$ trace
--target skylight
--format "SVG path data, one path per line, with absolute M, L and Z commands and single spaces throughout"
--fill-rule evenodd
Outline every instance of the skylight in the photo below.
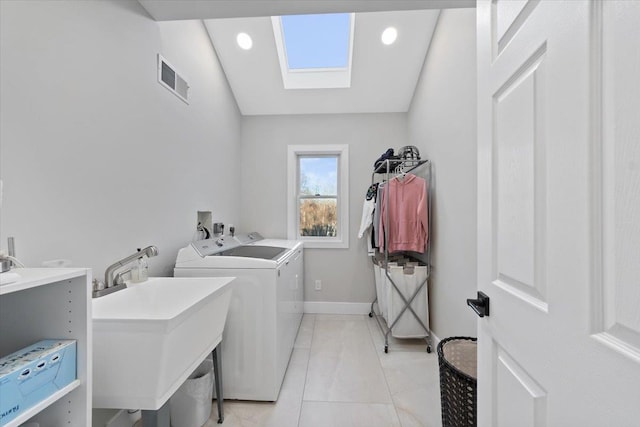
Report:
M 338 68 L 346 68 L 349 63 L 349 53 L 351 22 L 349 14 L 344 13 L 338 14 L 292 15 L 281 17 L 281 21 L 287 60 L 289 69 Z
M 294 15 L 278 17 L 272 17 L 272 22 L 283 82 L 284 89 L 349 88 L 351 83 L 351 69 L 353 45 L 354 23 L 354 14 L 320 14 L 318 15 Z

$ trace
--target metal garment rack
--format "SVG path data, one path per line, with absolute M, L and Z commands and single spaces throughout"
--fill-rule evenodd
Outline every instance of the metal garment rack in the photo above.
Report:
M 426 258 L 427 275 L 423 282 L 417 287 L 412 295 L 408 298 L 403 294 L 391 277 L 388 267 L 389 259 L 389 254 L 386 234 L 389 229 L 389 203 L 390 197 L 386 196 L 386 209 L 384 233 L 384 269 L 386 278 L 391 284 L 402 300 L 404 305 L 397 316 L 395 317 L 388 328 L 379 320 L 380 315 L 377 315 L 374 310 L 374 306 L 378 300 L 377 294 L 371 305 L 371 309 L 368 317 L 374 317 L 385 338 L 384 352 L 388 353 L 389 344 L 388 343 L 389 335 L 396 324 L 408 309 L 425 331 L 426 335 L 425 340 L 427 344 L 426 353 L 432 353 L 431 336 L 428 328 L 412 308 L 411 304 L 420 292 L 427 284 L 430 277 L 431 269 L 431 202 L 431 192 L 430 188 L 432 179 L 432 174 L 431 161 L 427 160 L 422 160 L 406 159 L 408 160 L 387 159 L 377 166 L 373 171 L 371 181 L 373 185 L 377 174 L 385 174 L 384 182 L 388 182 L 399 174 L 405 174 L 426 165 L 427 169 L 427 206 L 429 234 L 425 250 Z

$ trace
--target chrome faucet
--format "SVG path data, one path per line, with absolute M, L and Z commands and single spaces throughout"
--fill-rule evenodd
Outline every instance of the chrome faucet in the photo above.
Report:
M 158 255 L 158 249 L 154 246 L 149 246 L 141 250 L 138 250 L 134 253 L 114 263 L 108 267 L 105 272 L 105 290 L 119 284 L 114 279 L 116 271 L 121 268 L 126 266 L 130 263 L 144 256 L 151 257 Z

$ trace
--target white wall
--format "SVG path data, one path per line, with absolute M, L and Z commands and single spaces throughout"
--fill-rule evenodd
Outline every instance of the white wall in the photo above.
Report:
M 476 316 L 466 305 L 466 298 L 475 297 L 476 291 L 476 63 L 475 9 L 442 10 L 408 116 L 409 137 L 412 145 L 416 145 L 425 156 L 433 161 L 433 221 L 431 233 L 433 253 L 432 260 L 434 268 L 430 288 L 430 317 L 432 330 L 440 338 L 457 335 L 476 336 Z
M 408 118 L 402 114 L 241 117 L 202 23 L 194 21 L 156 23 L 135 1 L 4 1 L 0 1 L 0 175 L 5 187 L 0 219 L 0 246 L 5 247 L 8 235 L 16 238 L 18 257 L 31 266 L 56 258 L 72 259 L 74 265 L 91 267 L 99 278 L 108 264 L 143 245 L 156 244 L 161 254 L 150 262 L 151 274 L 170 275 L 177 250 L 191 239 L 197 210 L 213 210 L 215 218 L 236 225 L 239 230 L 258 230 L 269 236 L 286 238 L 286 145 L 293 144 L 347 143 L 350 147 L 350 249 L 341 250 L 307 250 L 305 293 L 307 301 L 368 302 L 375 297 L 370 261 L 366 256 L 365 241 L 356 239 L 364 193 L 369 184 L 373 161 L 388 147 L 398 148 L 410 142 L 434 162 L 435 181 L 433 242 L 435 271 L 431 288 L 431 322 L 436 335 L 475 334 L 475 318 L 463 301 L 475 294 L 475 173 L 475 10 L 449 10 L 442 13 Z M 156 55 L 159 51 L 189 79 L 192 100 L 187 106 L 156 82 Z M 315 279 L 323 280 L 323 291 L 312 290 Z
M 197 210 L 213 210 L 215 217 L 230 223 L 238 218 L 240 197 L 237 165 L 239 157 L 240 114 L 201 21 L 156 23 L 136 1 L 1 1 L 1 35 L 0 176 L 4 182 L 4 198 L 1 211 L 0 246 L 6 247 L 6 237 L 15 236 L 18 258 L 30 266 L 39 266 L 43 260 L 70 258 L 75 266 L 93 267 L 94 275 L 101 278 L 107 265 L 143 246 L 155 244 L 161 253 L 149 262 L 152 275 L 171 274 L 177 250 L 192 240 Z M 187 105 L 157 83 L 156 56 L 159 52 L 188 78 L 191 89 L 191 105 Z
M 371 181 L 371 175 L 374 161 L 389 147 L 398 148 L 407 144 L 407 127 L 406 114 L 345 114 L 337 115 L 255 116 L 243 117 L 242 136 L 242 222 L 247 229 L 256 230 L 270 237 L 287 238 L 287 214 L 286 209 L 287 177 L 286 162 L 288 145 L 299 144 L 349 144 L 350 216 L 349 229 L 349 249 L 305 249 L 305 301 L 312 301 L 369 303 L 376 297 L 371 260 L 367 255 L 365 239 L 357 239 L 364 198 Z M 322 280 L 323 291 L 314 291 L 314 281 L 318 279 Z

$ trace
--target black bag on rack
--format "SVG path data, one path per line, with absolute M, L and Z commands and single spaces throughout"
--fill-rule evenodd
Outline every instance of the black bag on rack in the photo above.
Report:
M 399 156 L 394 156 L 394 148 L 389 148 L 386 152 L 381 155 L 374 163 L 374 171 L 377 173 L 386 173 L 390 172 L 399 165 L 401 161 Z M 389 170 L 387 170 L 386 164 L 386 160 L 389 160 Z

